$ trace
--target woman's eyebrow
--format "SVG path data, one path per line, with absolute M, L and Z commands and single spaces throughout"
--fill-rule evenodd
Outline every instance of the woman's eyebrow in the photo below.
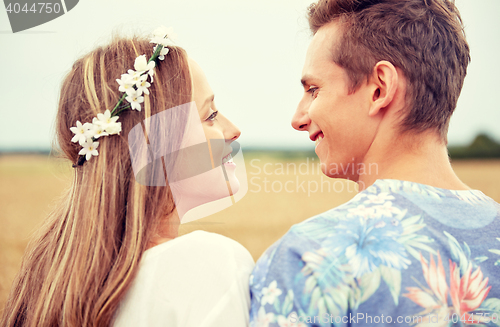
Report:
M 301 79 L 301 83 L 303 87 L 305 87 L 311 85 L 312 82 L 314 82 L 315 78 L 312 76 L 308 74 L 305 74 Z
M 209 104 L 214 101 L 214 94 L 211 95 L 207 98 L 203 104 L 202 108 L 203 108 Z

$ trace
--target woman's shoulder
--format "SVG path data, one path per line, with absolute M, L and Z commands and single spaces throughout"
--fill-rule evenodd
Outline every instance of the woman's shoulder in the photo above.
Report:
M 171 295 L 177 294 L 175 298 L 181 293 L 192 294 L 202 291 L 220 295 L 227 291 L 235 283 L 243 283 L 247 286 L 249 276 L 254 266 L 254 262 L 249 252 L 239 243 L 227 237 L 218 234 L 202 231 L 195 231 L 156 246 L 146 251 L 143 256 L 138 274 L 135 281 L 142 288 L 144 287 L 153 293 L 160 290 Z
M 180 236 L 173 240 L 180 242 L 192 242 L 200 244 L 204 244 L 216 247 L 219 246 L 230 246 L 238 249 L 242 249 L 248 252 L 241 244 L 234 240 L 226 236 L 220 234 L 199 230 L 197 230 L 190 233 Z
M 143 256 L 143 264 L 154 263 L 156 267 L 159 262 L 167 261 L 171 264 L 179 264 L 179 266 L 206 264 L 210 262 L 214 264 L 223 264 L 227 265 L 234 262 L 234 268 L 253 267 L 254 262 L 252 257 L 246 248 L 236 241 L 228 237 L 219 234 L 198 230 L 178 237 L 165 243 L 156 246 L 146 251 Z
M 221 326 L 225 324 L 211 324 L 207 321 L 231 321 L 231 317 L 242 322 L 233 326 L 243 326 L 248 319 L 248 309 L 250 300 L 248 287 L 249 277 L 254 265 L 251 255 L 241 244 L 227 237 L 218 234 L 202 231 L 195 231 L 148 249 L 143 255 L 138 273 L 117 314 L 116 326 L 132 326 L 136 325 L 161 326 L 168 320 L 171 326 Z

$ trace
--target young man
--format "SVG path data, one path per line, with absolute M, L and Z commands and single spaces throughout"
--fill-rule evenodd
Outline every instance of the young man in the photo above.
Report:
M 461 324 L 500 325 L 500 205 L 477 190 L 470 190 L 454 173 L 448 160 L 446 135 L 450 117 L 456 105 L 470 58 L 458 10 L 450 0 L 321 0 L 309 8 L 309 21 L 314 36 L 308 50 L 302 76 L 304 95 L 292 120 L 294 129 L 308 132 L 310 139 L 316 142 L 316 151 L 326 176 L 354 180 L 359 184 L 360 193 L 348 203 L 293 226 L 285 236 L 265 252 L 257 264 L 250 281 L 252 295 L 251 326 L 283 326 L 414 325 L 443 326 Z M 340 166 L 355 169 L 336 169 Z

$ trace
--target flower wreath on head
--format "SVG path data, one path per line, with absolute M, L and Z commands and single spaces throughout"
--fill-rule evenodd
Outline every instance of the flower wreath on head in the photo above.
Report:
M 150 43 L 154 43 L 153 55 L 147 60 L 145 55 L 140 55 L 135 59 L 134 70 L 130 69 L 127 73 L 121 75 L 121 78 L 116 80 L 119 85 L 119 91 L 124 93 L 111 112 L 108 108 L 104 113 L 97 114 L 97 117 L 93 118 L 92 123 L 86 123 L 76 122 L 76 126 L 69 129 L 75 134 L 71 140 L 74 143 L 78 142 L 83 147 L 78 153 L 80 156 L 77 163 L 72 167 L 82 166 L 84 162 L 89 160 L 94 156 L 98 156 L 97 148 L 100 143 L 95 141 L 100 137 L 118 134 L 121 132 L 121 123 L 117 121 L 121 112 L 129 108 L 133 110 L 141 111 L 141 105 L 144 101 L 143 93 L 149 95 L 148 88 L 152 85 L 147 81 L 150 76 L 150 82 L 153 83 L 154 70 L 156 63 L 155 59 L 164 60 L 169 51 L 168 44 L 168 39 L 173 40 L 174 36 L 172 28 L 168 28 L 161 26 L 154 31 Z M 123 104 L 124 100 L 128 100 L 129 104 Z

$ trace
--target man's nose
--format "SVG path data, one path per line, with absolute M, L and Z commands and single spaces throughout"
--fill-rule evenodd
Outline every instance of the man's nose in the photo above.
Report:
M 293 128 L 299 131 L 306 131 L 308 127 L 310 124 L 310 120 L 306 106 L 301 101 L 298 106 L 292 118 L 291 124 Z

